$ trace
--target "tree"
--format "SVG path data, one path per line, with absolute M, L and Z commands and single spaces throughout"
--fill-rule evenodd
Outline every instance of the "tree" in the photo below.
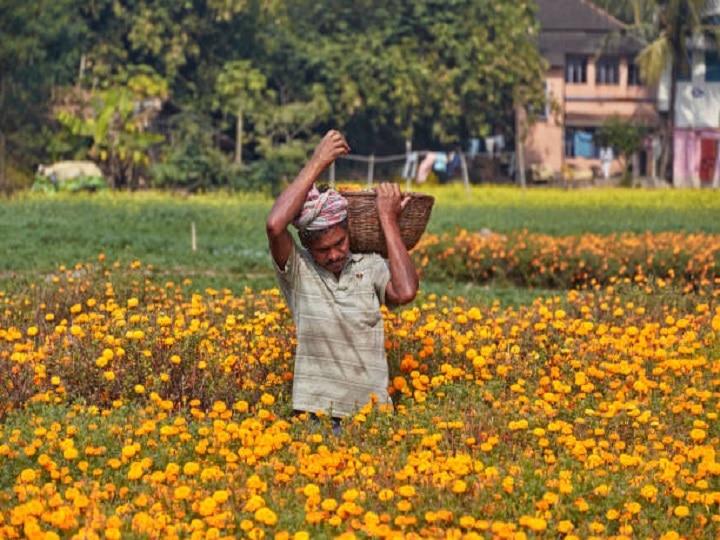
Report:
M 162 136 L 147 130 L 151 118 L 158 110 L 160 101 L 166 97 L 167 90 L 165 81 L 151 74 L 137 74 L 126 81 L 120 81 L 94 93 L 91 100 L 93 112 L 90 116 L 63 111 L 59 113 L 58 119 L 72 134 L 87 137 L 92 143 L 87 153 L 102 165 L 111 179 L 113 187 L 137 189 L 142 169 L 150 164 L 149 151 L 153 146 L 164 141 Z
M 414 2 L 369 0 L 339 4 L 330 0 L 298 0 L 286 3 L 283 23 L 277 34 L 267 33 L 266 60 L 258 65 L 269 66 L 268 83 L 284 93 L 296 93 L 311 80 L 324 88 L 339 128 L 361 127 L 368 133 L 364 138 L 353 129 L 353 147 L 360 152 L 390 151 L 394 143 L 404 144 L 404 139 L 419 139 L 421 143 L 430 145 L 454 142 L 483 130 L 486 126 L 511 121 L 517 89 L 523 86 L 537 103 L 544 98 L 541 58 L 535 44 L 535 2 L 494 2 L 490 0 L 455 0 L 443 3 L 427 0 Z M 380 134 L 389 132 L 391 136 L 382 138 Z
M 626 24 L 631 24 L 634 20 L 635 9 L 634 8 L 634 0 L 592 0 L 594 4 Z
M 643 135 L 643 128 L 635 122 L 614 116 L 607 119 L 602 125 L 598 133 L 598 140 L 602 146 L 610 146 L 618 151 L 623 168 L 623 173 L 621 184 L 625 186 L 630 186 L 631 182 L 631 173 L 629 165 L 630 158 L 641 146 Z
M 4 0 L 2 14 L 0 18 L 0 73 L 0 189 L 5 184 L 8 158 L 17 166 L 28 169 L 41 158 L 48 141 L 49 131 L 46 126 L 50 117 L 51 97 L 58 85 L 71 84 L 75 79 L 80 58 L 80 50 L 88 35 L 75 3 L 69 0 L 39 0 L 32 2 L 20 0 Z
M 244 60 L 227 62 L 217 78 L 215 87 L 219 107 L 227 113 L 234 113 L 236 118 L 236 135 L 235 166 L 242 167 L 242 153 L 244 124 L 243 120 L 245 115 L 252 115 L 263 101 L 267 83 L 264 75 L 258 70 L 252 67 L 250 61 Z

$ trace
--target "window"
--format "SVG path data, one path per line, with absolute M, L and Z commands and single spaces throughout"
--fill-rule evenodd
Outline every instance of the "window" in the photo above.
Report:
M 567 57 L 566 62 L 565 82 L 572 84 L 582 84 L 587 83 L 587 58 L 581 57 Z
M 640 73 L 640 68 L 635 62 L 629 61 L 628 64 L 628 86 L 641 86 L 642 84 Z
M 596 63 L 596 84 L 613 85 L 619 85 L 619 62 L 618 58 L 600 58 Z
M 596 127 L 566 127 L 565 132 L 565 157 L 573 157 L 596 158 L 599 156 L 599 149 L 597 148 L 595 140 L 597 129 Z
M 720 54 L 716 51 L 705 51 L 705 82 L 720 82 Z

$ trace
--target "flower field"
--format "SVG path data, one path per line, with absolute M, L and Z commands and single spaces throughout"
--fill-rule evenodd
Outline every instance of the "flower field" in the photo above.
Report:
M 276 288 L 191 288 L 188 280 L 166 279 L 142 259 L 122 262 L 104 254 L 59 269 L 0 295 L 0 539 L 183 538 L 321 539 L 328 538 L 611 538 L 714 539 L 720 537 L 720 307 L 717 283 L 718 234 L 681 231 L 553 236 L 519 230 L 497 234 L 431 230 L 413 255 L 425 279 L 486 282 L 501 278 L 523 286 L 558 287 L 557 294 L 521 306 L 479 305 L 469 299 L 422 292 L 412 305 L 384 313 L 394 410 L 366 407 L 346 422 L 337 437 L 325 419 L 318 424 L 291 415 L 289 400 L 294 346 L 291 315 Z

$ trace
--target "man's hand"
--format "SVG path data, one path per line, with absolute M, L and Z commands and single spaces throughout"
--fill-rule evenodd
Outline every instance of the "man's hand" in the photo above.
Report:
M 383 183 L 374 188 L 377 194 L 377 201 L 378 215 L 381 222 L 388 219 L 397 221 L 402 210 L 410 200 L 410 196 L 406 194 L 402 194 L 397 184 L 393 183 Z
M 410 195 L 402 194 L 397 184 L 393 183 L 383 183 L 376 187 L 378 215 L 386 241 L 391 278 L 386 288 L 385 294 L 386 302 L 390 305 L 401 305 L 406 304 L 414 299 L 419 286 L 419 279 L 411 258 L 402 240 L 399 219 L 402 210 L 410 200 Z
M 351 149 L 341 133 L 335 130 L 329 130 L 315 149 L 311 161 L 320 166 L 323 170 L 335 161 L 339 156 L 348 154 Z

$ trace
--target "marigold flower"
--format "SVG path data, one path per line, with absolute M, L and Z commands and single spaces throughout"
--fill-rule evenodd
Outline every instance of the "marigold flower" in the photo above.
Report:
M 179 500 L 179 501 L 188 499 L 192 491 L 190 487 L 185 485 L 181 485 L 183 486 L 176 487 L 173 492 L 173 496 L 175 500 Z
M 268 526 L 272 526 L 276 524 L 278 519 L 277 514 L 267 507 L 262 507 L 255 511 L 254 516 L 255 520 L 258 522 Z
M 35 481 L 36 475 L 35 471 L 31 469 L 23 469 L 20 474 L 20 480 L 25 483 L 31 483 Z
M 415 496 L 416 492 L 416 490 L 414 486 L 410 485 L 404 485 L 397 488 L 397 492 L 400 496 L 408 498 Z

